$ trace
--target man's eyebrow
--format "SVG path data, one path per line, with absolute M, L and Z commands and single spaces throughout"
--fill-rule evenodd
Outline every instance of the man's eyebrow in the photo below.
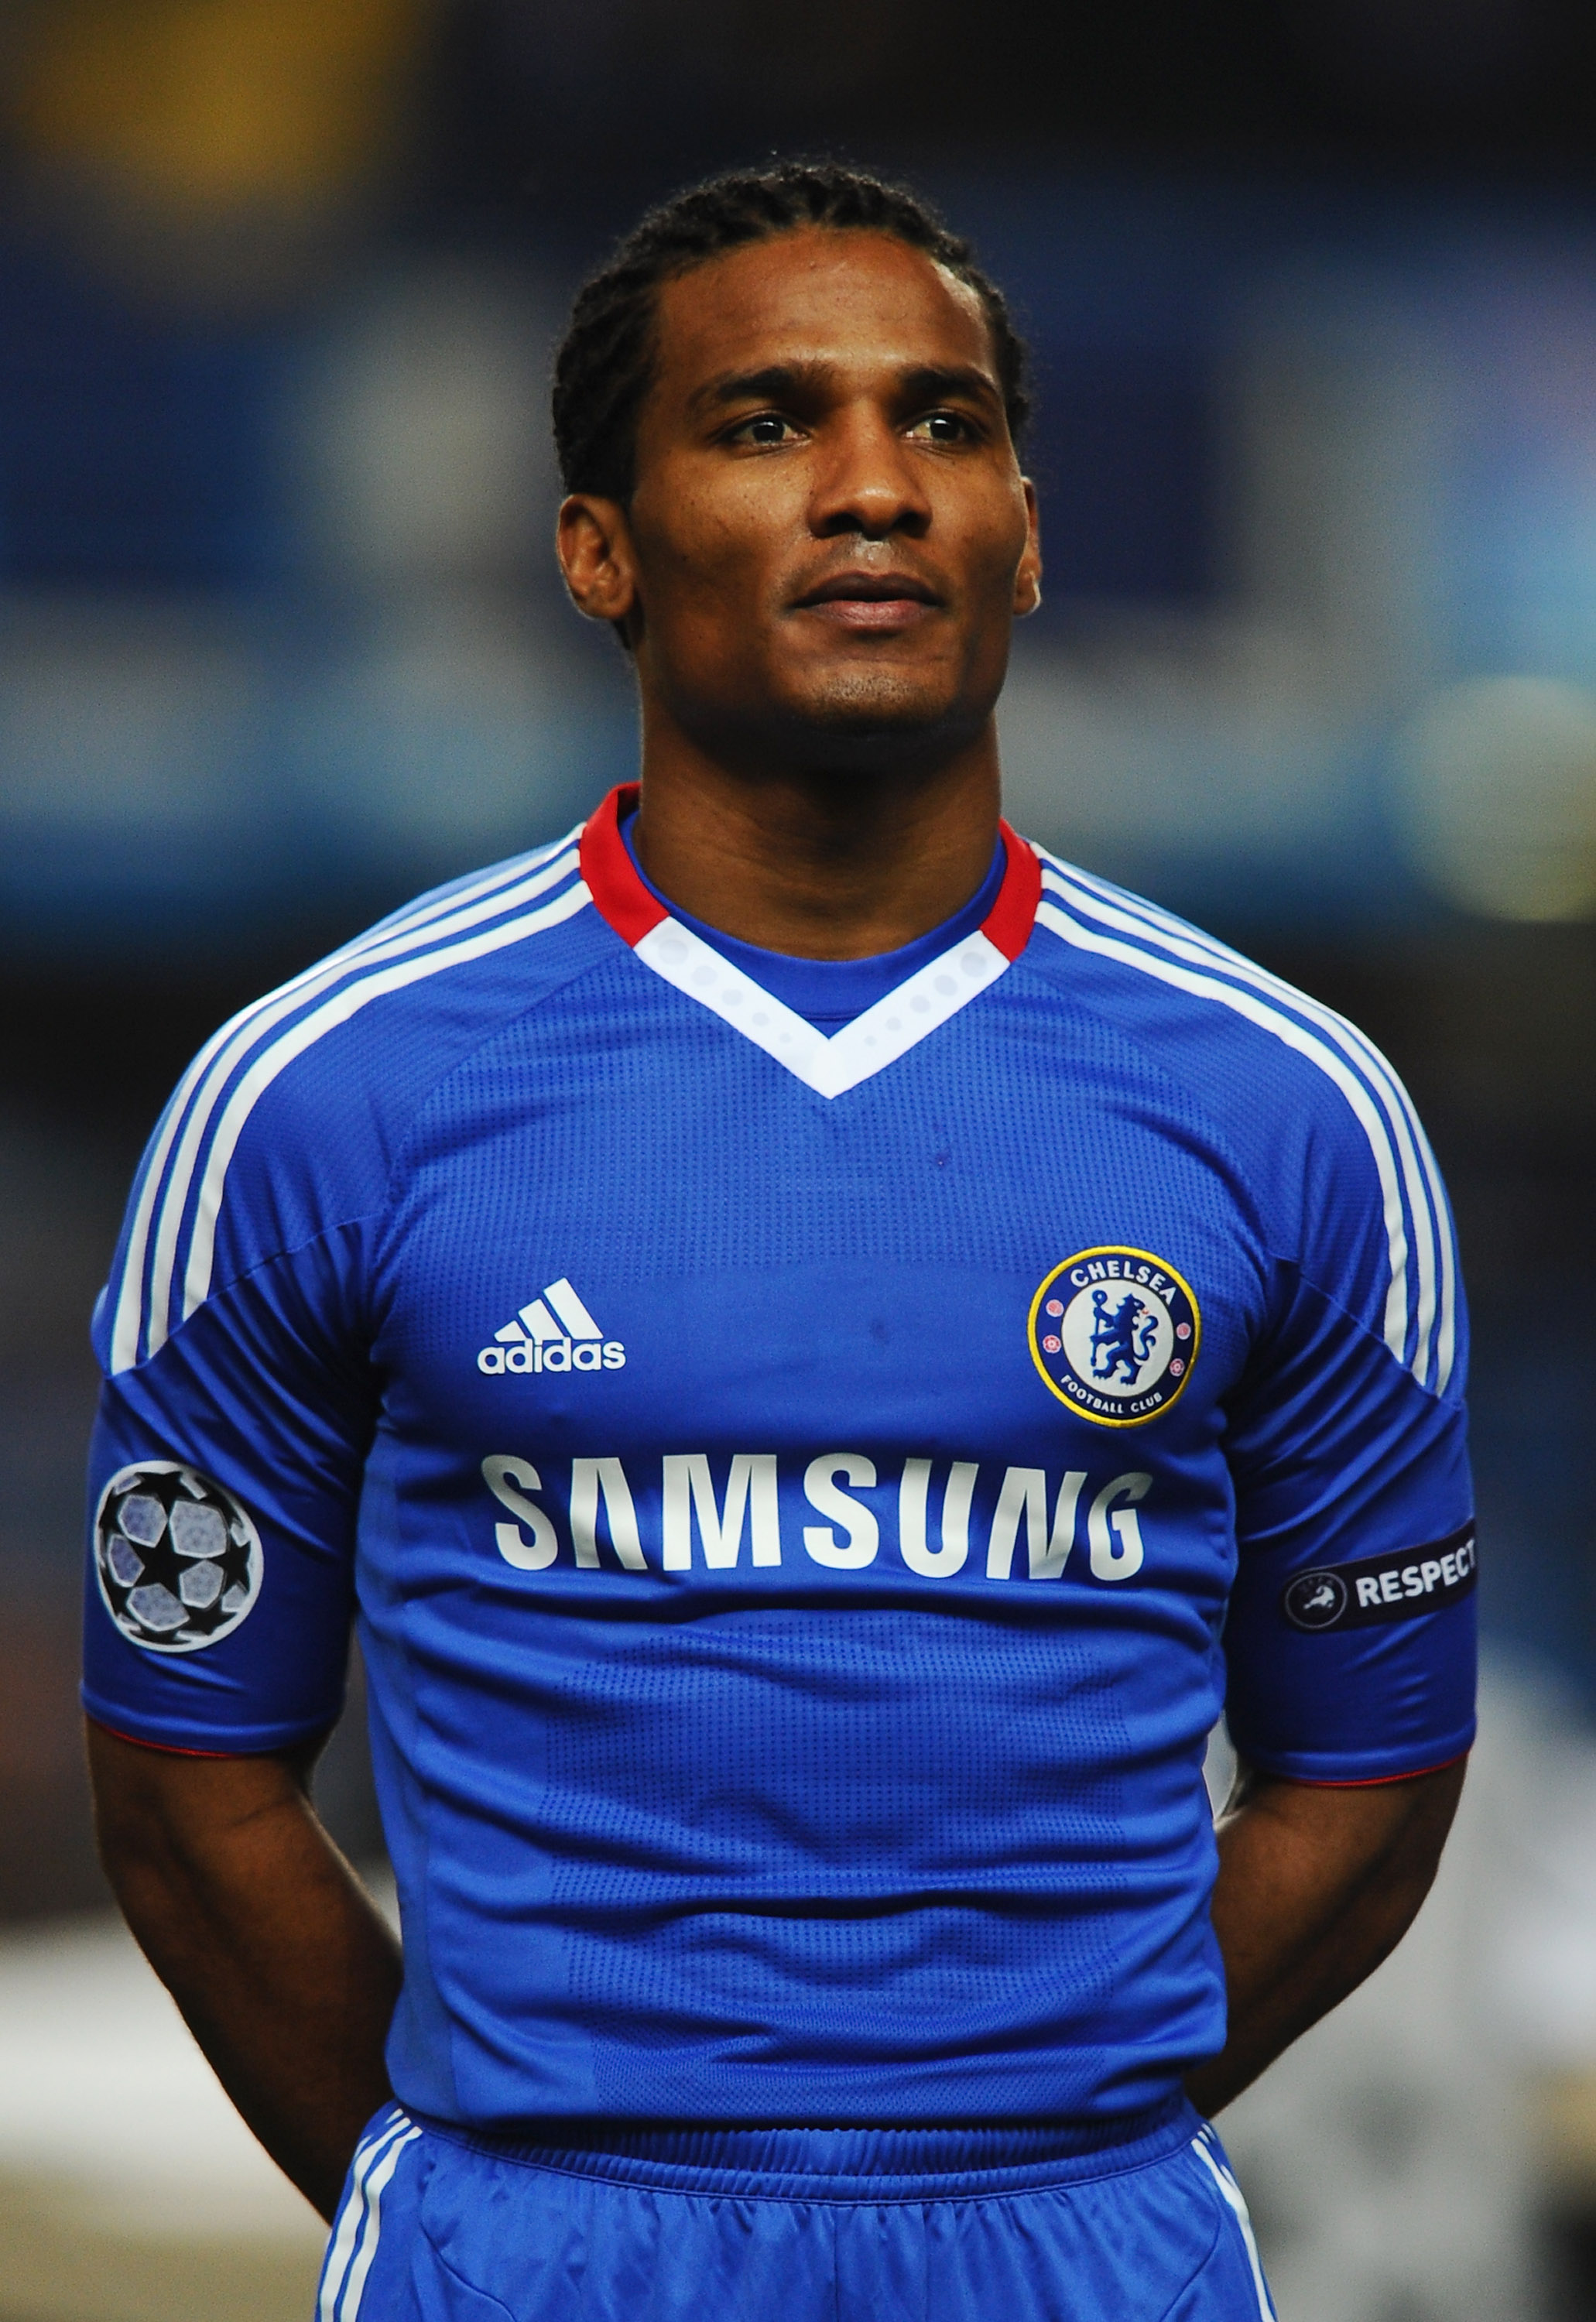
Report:
M 777 402 L 816 389 L 830 373 L 833 366 L 822 363 L 807 364 L 774 364 L 757 370 L 727 372 L 709 380 L 691 393 L 689 405 L 698 409 L 722 407 L 746 400 L 766 400 Z
M 993 407 L 1000 406 L 1002 398 L 997 384 L 990 375 L 976 366 L 923 365 L 915 367 L 901 376 L 901 388 L 908 400 L 918 403 L 961 396 Z
M 689 405 L 696 410 L 712 410 L 747 401 L 784 402 L 816 393 L 835 376 L 835 366 L 828 361 L 771 364 L 760 370 L 723 373 L 693 391 Z M 898 395 L 907 403 L 918 405 L 959 396 L 994 407 L 1001 406 L 1001 394 L 994 379 L 978 366 L 917 364 L 898 374 Z

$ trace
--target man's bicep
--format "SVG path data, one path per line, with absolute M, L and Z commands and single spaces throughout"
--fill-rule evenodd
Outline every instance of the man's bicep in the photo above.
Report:
M 264 1268 L 208 1301 L 150 1359 L 106 1378 L 91 1454 L 84 1701 L 88 1715 L 111 1732 L 167 1749 L 246 1755 L 290 1750 L 325 1732 L 342 1708 L 351 1613 L 354 1522 L 370 1418 L 368 1385 L 328 1317 L 339 1294 L 336 1253 L 318 1248 Z
M 87 1717 L 86 1742 L 101 1852 L 113 1876 L 131 1864 L 159 1865 L 201 1856 L 217 1841 L 278 1806 L 306 1800 L 319 1742 L 302 1743 L 286 1751 L 242 1754 L 182 1751 L 138 1742 Z
M 1464 1413 L 1455 1394 L 1439 1395 L 1421 1385 L 1382 1342 L 1306 1284 L 1271 1364 L 1237 1403 L 1230 1456 L 1237 1498 L 1238 1568 L 1227 1624 L 1227 1719 L 1237 1750 L 1263 1770 L 1304 1782 L 1384 1782 L 1452 1761 L 1469 1749 L 1473 1734 L 1476 1558 Z

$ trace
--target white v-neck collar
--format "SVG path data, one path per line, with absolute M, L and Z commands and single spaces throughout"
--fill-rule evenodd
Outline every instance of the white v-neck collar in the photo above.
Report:
M 827 1037 L 676 919 L 641 878 L 621 836 L 620 823 L 637 803 L 635 785 L 613 791 L 584 827 L 579 849 L 584 881 L 598 911 L 647 968 L 741 1034 L 822 1097 L 835 1098 L 896 1062 L 996 983 L 1029 940 L 1041 892 L 1040 864 L 1034 851 L 1004 823 L 999 826 L 1008 862 L 997 900 L 980 927 L 920 967 L 833 1035 Z
M 1011 964 L 979 929 L 926 965 L 828 1038 L 672 917 L 664 918 L 634 946 L 637 957 L 678 990 L 715 1013 L 822 1096 L 834 1098 L 897 1060 L 996 981 Z

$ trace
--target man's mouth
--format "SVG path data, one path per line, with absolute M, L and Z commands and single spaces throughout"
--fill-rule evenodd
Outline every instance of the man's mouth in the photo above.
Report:
M 811 613 L 844 627 L 871 634 L 915 626 L 939 607 L 941 600 L 926 583 L 907 572 L 850 571 L 831 575 L 796 600 L 795 609 Z

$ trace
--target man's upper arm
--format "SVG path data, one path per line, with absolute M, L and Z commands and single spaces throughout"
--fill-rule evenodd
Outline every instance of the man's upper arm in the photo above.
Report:
M 153 1199 L 150 1160 L 136 1184 L 115 1268 L 94 1330 L 105 1379 L 90 1458 L 84 1700 L 88 1715 L 114 1732 L 167 1749 L 238 1753 L 287 1750 L 333 1724 L 342 1706 L 351 1608 L 355 1513 L 373 1418 L 365 1312 L 371 1217 L 348 1214 L 369 1186 L 351 1183 L 350 1139 L 343 1138 L 344 1185 L 331 1178 L 340 1142 L 292 1091 L 287 1101 L 253 1120 L 221 1192 L 212 1273 L 196 1303 L 184 1298 L 182 1268 L 161 1229 L 174 1218 L 193 1237 L 172 1160 Z
M 1291 1245 L 1280 1260 L 1273 1317 L 1230 1407 L 1229 1458 L 1236 1486 L 1239 1564 L 1226 1630 L 1228 1723 L 1238 1751 L 1261 1769 L 1299 1780 L 1342 1783 L 1386 1780 L 1442 1765 L 1464 1753 L 1473 1741 L 1475 1660 L 1474 1543 L 1465 1421 L 1466 1325 L 1446 1199 L 1416 1121 L 1408 1112 L 1409 1168 L 1380 1175 L 1378 1146 L 1348 1107 L 1322 1103 L 1296 1156 L 1304 1186 Z

